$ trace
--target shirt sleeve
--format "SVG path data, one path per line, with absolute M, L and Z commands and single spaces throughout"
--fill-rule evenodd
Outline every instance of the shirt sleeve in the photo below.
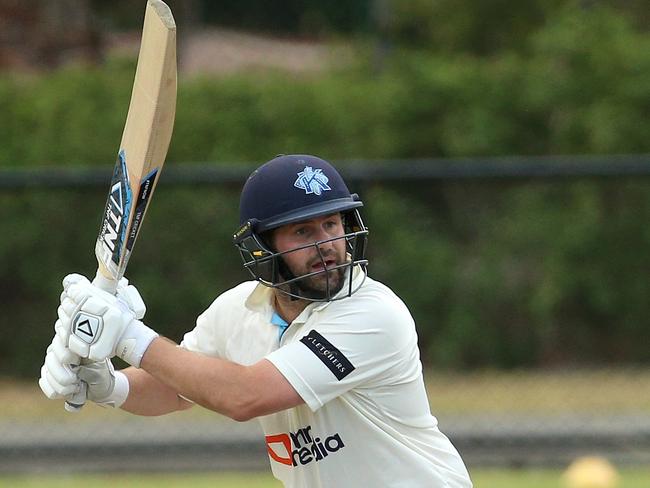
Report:
M 194 352 L 199 352 L 208 356 L 221 357 L 223 354 L 223 341 L 219 334 L 218 319 L 218 299 L 197 318 L 195 328 L 185 334 L 181 343 L 181 347 Z
M 245 283 L 240 286 L 227 291 L 218 296 L 206 310 L 197 317 L 195 328 L 185 334 L 180 346 L 194 352 L 199 352 L 205 355 L 222 358 L 226 357 L 226 343 L 233 323 L 238 323 L 237 310 L 241 310 L 241 304 L 246 294 L 251 292 L 249 284 Z
M 350 306 L 336 307 L 334 313 L 325 313 L 321 320 L 299 340 L 283 346 L 266 357 L 281 372 L 311 409 L 315 411 L 331 400 L 354 388 L 367 389 L 396 380 L 401 376 L 411 377 L 420 373 L 420 367 L 414 323 L 406 307 L 395 306 L 377 301 L 367 301 L 354 304 L 354 311 Z M 332 312 L 329 306 L 325 311 Z

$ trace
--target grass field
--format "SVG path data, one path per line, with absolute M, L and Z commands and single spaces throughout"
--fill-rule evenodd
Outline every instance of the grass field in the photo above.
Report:
M 266 473 L 228 473 L 226 474 L 200 474 L 136 475 L 131 476 L 117 475 L 113 476 L 103 475 L 73 476 L 53 475 L 0 477 L 0 487 L 13 488 L 113 488 L 117 486 L 121 488 L 250 488 L 281 488 L 281 484 Z M 564 488 L 560 470 L 477 470 L 472 473 L 475 488 Z M 650 468 L 643 470 L 622 470 L 621 475 L 621 482 L 616 488 L 648 488 L 650 484 Z

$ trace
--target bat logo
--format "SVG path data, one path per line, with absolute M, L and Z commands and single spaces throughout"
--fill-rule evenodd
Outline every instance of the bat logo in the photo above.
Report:
M 148 205 L 158 173 L 158 168 L 154 168 L 140 183 L 140 187 L 135 204 L 132 223 L 127 242 L 126 249 L 129 254 L 132 249 L 136 238 L 138 234 L 143 217 Z
M 111 188 L 109 195 L 109 204 L 107 208 L 103 239 L 105 243 L 111 251 L 114 251 L 119 229 L 120 229 L 124 212 L 124 203 L 122 197 L 121 182 L 116 182 Z
M 111 187 L 107 201 L 102 227 L 99 236 L 99 240 L 105 251 L 104 255 L 109 255 L 111 260 L 116 266 L 120 266 L 124 244 L 127 225 L 129 219 L 132 203 L 132 195 L 126 163 L 126 155 L 124 150 L 120 150 L 112 179 Z

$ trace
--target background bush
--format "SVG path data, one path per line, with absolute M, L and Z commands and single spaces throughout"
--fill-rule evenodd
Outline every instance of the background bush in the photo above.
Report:
M 422 47 L 426 33 L 411 32 L 407 18 L 386 31 L 393 45 L 380 70 L 369 61 L 367 44 L 359 43 L 358 63 L 345 69 L 301 77 L 271 72 L 181 80 L 176 125 L 167 165 L 199 161 L 246 164 L 263 162 L 278 153 L 309 152 L 334 160 L 530 155 L 649 153 L 650 47 L 647 33 L 622 12 L 599 6 L 586 9 L 558 2 L 557 8 L 527 17 L 526 35 L 512 35 L 481 50 L 436 37 L 437 49 Z M 371 184 L 358 190 L 366 204 L 365 217 L 371 229 L 370 274 L 395 288 L 416 316 L 425 363 L 441 367 L 472 368 L 632 362 L 649 362 L 648 295 L 650 196 L 648 180 L 612 179 L 561 182 L 423 182 L 406 185 Z M 51 338 L 61 279 L 67 272 L 95 273 L 93 247 L 106 190 L 88 189 L 24 189 L 0 191 L 0 285 L 4 326 L 0 330 L 0 375 L 36 376 L 44 348 Z M 217 294 L 247 277 L 229 240 L 236 223 L 239 186 L 209 187 L 167 186 L 163 179 L 128 271 L 149 304 L 148 321 L 176 341 Z M 99 68 L 71 67 L 43 75 L 0 75 L 0 167 L 97 165 L 110 168 L 125 118 L 134 70 L 134 61 L 114 59 Z M 449 2 L 430 2 L 442 8 Z

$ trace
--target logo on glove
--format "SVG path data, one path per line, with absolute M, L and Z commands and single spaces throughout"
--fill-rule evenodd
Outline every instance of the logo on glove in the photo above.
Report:
M 73 323 L 73 334 L 87 344 L 93 344 L 95 340 L 101 333 L 103 322 L 102 318 L 85 312 L 79 312 L 76 316 Z

